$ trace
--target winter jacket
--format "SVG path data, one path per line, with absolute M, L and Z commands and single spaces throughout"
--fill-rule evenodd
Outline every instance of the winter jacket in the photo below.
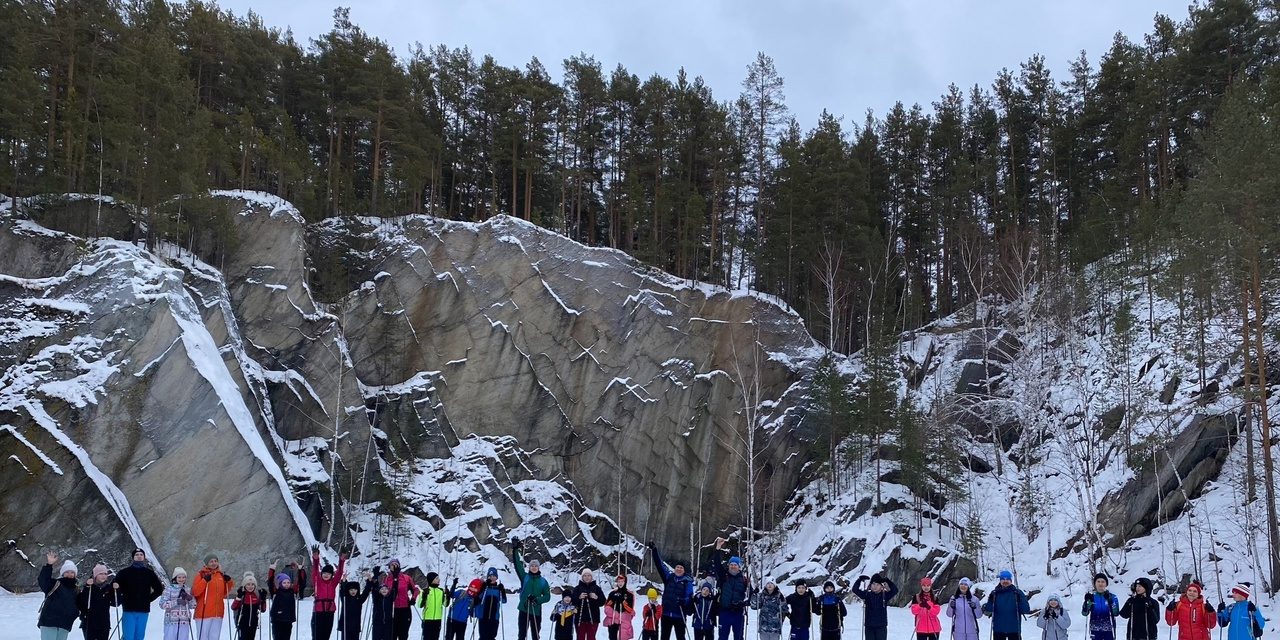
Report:
M 225 617 L 225 601 L 233 592 L 235 583 L 231 578 L 221 571 L 214 571 L 206 567 L 196 574 L 190 586 L 190 592 L 196 600 L 194 619 L 218 618 Z
M 820 628 L 825 631 L 840 631 L 843 627 L 843 621 L 848 615 L 847 609 L 840 594 L 824 592 L 817 597 L 817 605 L 820 617 Z M 875 628 L 869 622 L 868 627 Z
M 1165 616 L 1166 622 L 1171 626 L 1179 626 L 1178 636 L 1179 640 L 1210 640 L 1210 630 L 1216 626 L 1217 618 L 1216 613 L 1203 597 L 1190 601 L 1185 594 L 1169 605 L 1172 609 L 1166 609 Z
M 1228 629 L 1227 640 L 1254 640 L 1253 629 L 1255 623 L 1260 628 L 1265 629 L 1265 620 L 1253 602 L 1246 601 L 1242 602 L 1233 602 L 1217 613 L 1218 624 Z
M 1100 593 L 1095 591 L 1089 594 L 1084 598 L 1081 609 L 1081 614 L 1089 625 L 1105 624 L 1109 625 L 1114 635 L 1115 621 L 1119 614 L 1120 606 L 1117 597 L 1108 590 Z
M 77 581 L 73 578 L 60 577 L 56 579 L 53 576 L 54 565 L 46 564 L 41 569 L 38 575 L 38 585 L 45 596 L 39 613 L 37 626 L 64 629 L 70 631 L 79 615 L 77 604 Z
M 339 588 L 340 592 L 339 596 L 341 604 L 338 620 L 338 628 L 344 632 L 339 637 L 345 640 L 354 640 L 360 638 L 361 632 L 363 603 L 368 599 L 372 586 L 368 581 L 362 589 L 358 582 L 350 581 L 341 584 Z M 357 594 L 353 596 L 348 591 L 353 587 L 357 590 Z
M 720 610 L 728 612 L 739 612 L 743 610 L 749 605 L 750 597 L 750 582 L 744 570 L 740 569 L 736 574 L 730 571 L 727 559 L 728 553 L 721 549 L 713 552 L 711 562 L 711 571 L 715 574 L 719 588 L 719 598 Z
M 659 627 L 658 622 L 664 615 L 664 607 L 660 604 L 646 603 L 642 609 L 643 631 L 657 631 Z
M 812 617 L 816 608 L 816 599 L 812 591 L 807 591 L 803 594 L 793 593 L 786 597 L 788 615 L 792 629 L 810 629 L 812 621 Z
M 864 627 L 869 628 L 883 628 L 888 626 L 887 613 L 888 604 L 899 592 L 898 587 L 890 580 L 885 579 L 888 589 L 877 592 L 869 590 L 861 590 L 857 584 L 851 591 L 865 603 Z
M 486 582 L 477 599 L 475 617 L 480 620 L 499 620 L 501 616 L 501 605 L 507 601 L 506 589 L 499 583 L 490 583 Z
M 554 637 L 558 640 L 569 640 L 574 637 L 575 631 L 578 621 L 578 608 L 573 604 L 567 604 L 563 602 L 558 602 L 554 607 L 550 619 L 554 624 Z
M 392 600 L 394 609 L 408 609 L 413 601 L 418 597 L 419 589 L 410 576 L 397 570 L 387 574 L 382 583 L 389 588 L 390 592 L 388 596 Z M 317 583 L 317 593 L 321 587 Z
M 551 595 L 549 586 L 545 578 L 539 573 L 532 573 L 526 571 L 522 550 L 518 549 L 513 551 L 512 558 L 517 577 L 520 583 L 520 594 L 517 606 L 518 611 L 541 618 L 543 605 L 549 602 Z
M 389 592 L 385 597 L 381 594 L 380 587 L 385 585 L 384 580 L 380 572 L 376 572 L 369 588 L 371 600 L 371 610 L 370 614 L 371 636 L 375 639 L 391 637 L 390 631 L 394 621 L 395 599 Z
M 135 562 L 117 573 L 113 583 L 120 585 L 119 598 L 123 611 L 147 613 L 150 609 L 151 604 L 163 594 L 165 587 L 153 570 L 144 563 Z
M 600 624 L 602 620 L 601 610 L 605 602 L 605 596 L 601 588 L 594 580 L 589 583 L 580 580 L 578 584 L 572 591 L 572 598 L 574 603 L 578 608 L 578 622 L 586 624 Z M 583 599 L 584 594 L 587 598 Z
M 87 584 L 77 593 L 77 606 L 80 616 L 82 627 L 90 632 L 101 631 L 108 631 L 112 628 L 111 607 L 117 606 L 116 592 L 112 589 L 110 581 L 102 584 Z
M 460 588 L 455 590 L 452 596 L 452 603 L 449 608 L 449 620 L 456 622 L 466 623 L 469 618 L 475 617 L 476 611 L 474 606 L 475 602 L 475 598 L 468 594 L 465 588 Z
M 1047 605 L 1036 618 L 1036 625 L 1043 630 L 1043 640 L 1068 640 L 1068 629 L 1070 625 L 1070 619 L 1066 607 L 1061 606 L 1051 610 Z
M 323 579 L 321 572 L 320 553 L 313 553 L 311 575 L 314 586 L 314 599 L 313 612 L 337 612 L 337 590 L 342 580 L 341 576 L 345 573 L 345 554 L 340 554 L 336 572 L 327 580 Z
M 673 570 L 665 563 L 655 546 L 652 550 L 654 562 L 663 577 L 664 585 L 661 602 L 663 616 L 671 618 L 680 618 L 687 617 L 691 612 L 691 605 L 694 592 L 694 579 L 687 571 L 683 576 L 677 576 Z
M 692 625 L 695 630 L 705 630 L 715 628 L 720 610 L 719 599 L 713 595 L 704 596 L 700 593 L 694 596 L 692 604 Z
M 941 623 L 939 617 L 942 610 L 941 606 L 934 601 L 933 597 L 926 594 L 919 594 L 912 603 L 910 610 L 915 619 L 915 629 L 917 633 L 932 633 L 936 634 L 941 632 Z
M 973 593 L 963 594 L 957 592 L 950 600 L 946 608 L 946 615 L 953 619 L 951 636 L 953 640 L 979 640 L 978 620 L 982 615 L 982 606 L 980 600 Z
M 758 625 L 760 632 L 771 633 L 780 633 L 782 629 L 782 622 L 788 612 L 786 600 L 780 591 L 775 588 L 771 593 L 767 588 L 755 594 L 751 600 L 751 607 L 759 611 Z
M 166 587 L 159 601 L 159 606 L 164 612 L 164 621 L 165 625 L 190 624 L 193 617 L 193 610 L 197 608 L 197 600 L 186 585 L 181 585 L 174 583 Z
M 421 610 L 421 616 L 424 621 L 438 621 L 443 620 L 447 597 L 446 591 L 442 587 L 430 586 L 420 591 L 417 601 L 417 605 Z
M 1148 595 L 1139 596 L 1135 595 L 1127 599 L 1119 613 L 1120 617 L 1129 620 L 1126 640 L 1157 640 L 1159 636 L 1159 603 Z
M 249 590 L 247 591 L 242 587 L 237 590 L 236 597 L 231 604 L 233 623 L 237 629 L 245 630 L 259 627 L 261 614 L 267 611 L 268 594 L 265 589 Z
M 634 636 L 633 620 L 634 616 L 634 593 L 626 589 L 616 589 L 609 594 L 604 611 L 604 623 L 606 627 L 619 626 L 619 640 L 631 640 Z
M 291 589 L 285 590 L 278 589 L 273 592 L 270 607 L 270 620 L 274 623 L 297 623 L 297 610 L 298 596 L 296 592 L 297 585 L 293 585 Z
M 983 608 L 984 613 L 993 618 L 992 629 L 994 633 L 1020 634 L 1022 626 L 1022 616 L 1030 614 L 1030 608 L 1026 595 L 1013 584 L 1006 587 L 997 586 L 988 596 Z

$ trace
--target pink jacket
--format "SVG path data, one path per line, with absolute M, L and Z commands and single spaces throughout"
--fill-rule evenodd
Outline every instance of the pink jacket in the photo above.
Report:
M 917 633 L 928 633 L 935 634 L 941 632 L 941 625 L 939 617 L 942 608 L 930 598 L 922 604 L 918 601 L 912 603 L 910 610 L 916 619 L 916 625 L 915 629 Z
M 629 606 L 625 605 L 619 609 L 614 607 L 613 603 L 607 603 L 604 608 L 604 624 L 606 627 L 619 626 L 619 640 L 632 640 L 634 637 L 634 628 L 633 624 L 634 610 Z
M 384 583 L 395 595 L 393 607 L 397 609 L 406 609 L 410 607 L 411 601 L 416 600 L 419 590 L 417 586 L 407 574 L 401 573 L 394 574 L 395 581 L 393 583 L 393 574 L 388 574 L 384 579 Z
M 341 582 L 345 567 L 345 555 L 340 555 L 336 573 L 327 581 L 321 577 L 320 555 L 316 552 L 312 557 L 312 578 L 314 585 L 314 603 L 313 612 L 336 612 L 336 596 L 338 587 Z

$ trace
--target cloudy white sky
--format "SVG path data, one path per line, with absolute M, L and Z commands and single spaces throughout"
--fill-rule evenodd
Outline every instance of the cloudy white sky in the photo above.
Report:
M 477 57 L 490 53 L 501 65 L 521 66 L 536 55 L 558 80 L 562 59 L 583 51 L 595 57 L 609 71 L 619 62 L 643 78 L 656 72 L 671 78 L 682 65 L 691 76 L 702 75 L 720 101 L 737 96 L 747 66 L 760 50 L 772 56 L 784 79 L 788 106 L 807 129 L 823 108 L 860 123 L 868 107 L 881 115 L 898 100 L 928 106 L 953 82 L 965 89 L 978 82 L 988 87 L 1001 67 L 1015 68 L 1034 53 L 1042 53 L 1059 80 L 1065 76 L 1068 62 L 1083 48 L 1095 63 L 1119 30 L 1140 43 L 1157 12 L 1184 20 L 1188 0 L 716 0 L 650 0 L 627 2 L 579 0 L 342 0 L 329 4 L 312 0 L 219 0 L 220 5 L 242 15 L 251 8 L 271 26 L 290 27 L 300 42 L 330 30 L 334 4 L 351 4 L 351 20 L 403 53 L 415 42 L 470 47 Z

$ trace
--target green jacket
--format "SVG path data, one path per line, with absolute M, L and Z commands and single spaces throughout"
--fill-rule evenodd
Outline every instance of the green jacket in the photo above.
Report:
M 547 581 L 539 574 L 533 574 L 525 572 L 525 566 L 521 551 L 513 551 L 512 558 L 516 573 L 521 585 L 521 589 L 518 604 L 518 611 L 540 617 L 542 613 L 542 605 L 550 601 L 551 592 Z
M 423 620 L 439 621 L 443 619 L 446 598 L 446 594 L 443 588 L 432 586 L 422 589 L 417 600 L 417 604 L 421 609 L 421 615 Z

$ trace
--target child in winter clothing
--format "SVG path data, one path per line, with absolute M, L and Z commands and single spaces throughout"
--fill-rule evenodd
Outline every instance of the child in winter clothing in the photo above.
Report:
M 108 640 L 112 632 L 111 608 L 118 605 L 117 592 L 111 588 L 109 580 L 109 571 L 105 565 L 99 563 L 93 568 L 92 577 L 77 595 L 77 605 L 85 640 Z
M 1043 640 L 1067 640 L 1067 631 L 1070 625 L 1070 621 L 1067 610 L 1062 605 L 1061 598 L 1057 595 L 1050 595 L 1045 606 L 1041 611 L 1036 621 L 1037 626 L 1043 630 Z
M 1232 587 L 1231 596 L 1233 600 L 1232 604 L 1219 603 L 1217 616 L 1219 624 L 1228 629 L 1228 640 L 1254 640 L 1254 627 L 1260 631 L 1265 628 L 1265 620 L 1254 604 L 1249 601 L 1250 591 L 1250 585 L 1243 583 Z
M 663 616 L 663 607 L 658 602 L 658 593 L 656 589 L 651 587 L 647 591 L 648 603 L 642 608 L 642 640 L 657 640 L 658 634 L 659 622 Z
M 361 632 L 363 603 L 367 600 L 372 588 L 368 583 L 373 573 L 365 571 L 366 585 L 362 591 L 360 582 L 354 581 L 347 581 L 342 583 L 339 588 L 340 596 L 340 612 L 338 622 L 340 640 L 359 640 Z
M 311 627 L 314 640 L 330 640 L 337 608 L 337 590 L 341 580 L 340 576 L 345 572 L 346 554 L 340 554 L 337 569 L 327 563 L 321 566 L 321 556 L 318 548 L 313 546 L 311 576 L 314 587 L 314 601 Z
M 442 588 L 439 574 L 435 572 L 427 572 L 427 586 L 421 591 L 416 604 L 421 609 L 422 621 L 422 634 L 423 640 L 439 640 L 449 592 Z M 453 587 L 456 588 L 457 582 L 455 577 Z
M 478 597 L 475 608 L 480 640 L 496 640 L 499 630 L 501 607 L 507 600 L 505 588 L 499 581 L 497 569 L 491 566 L 487 571 L 483 588 Z
M 864 625 L 866 640 L 886 640 L 888 623 L 887 614 L 888 604 L 898 593 L 898 587 L 890 580 L 878 574 L 869 578 L 864 575 L 859 577 L 852 591 L 865 603 Z M 861 588 L 864 582 L 870 582 L 867 589 Z
M 196 599 L 187 586 L 187 572 L 180 567 L 174 569 L 170 584 L 165 589 L 159 600 L 160 607 L 164 612 L 164 640 L 177 640 L 191 636 L 190 628 L 192 624 L 192 613 L 195 607 Z
M 1178 627 L 1178 640 L 1210 640 L 1210 630 L 1216 626 L 1217 618 L 1213 607 L 1206 602 L 1202 596 L 1203 585 L 1193 581 L 1186 589 L 1181 597 L 1169 603 L 1166 609 L 1165 618 L 1168 625 Z
M 286 574 L 275 575 L 274 564 L 268 573 L 269 577 L 268 588 L 271 599 L 270 611 L 271 633 L 272 638 L 287 638 L 291 636 L 293 626 L 297 619 L 298 585 Z
M 609 640 L 632 640 L 634 636 L 633 624 L 635 596 L 627 587 L 627 577 L 619 574 L 615 579 L 615 589 L 609 593 L 604 610 L 604 623 L 608 631 Z
M 1088 622 L 1091 640 L 1115 640 L 1116 621 L 1120 608 L 1117 597 L 1108 591 L 1109 577 L 1102 573 L 1098 573 L 1094 579 L 1094 591 L 1085 598 L 1080 612 Z
M 255 638 L 260 622 L 260 617 L 267 609 L 268 595 L 266 589 L 259 589 L 255 574 L 247 571 L 242 578 L 242 586 L 237 589 L 236 596 L 231 605 L 233 613 L 233 622 L 240 638 Z
M 451 597 L 453 602 L 450 606 L 446 627 L 445 640 L 464 640 L 468 619 L 475 616 L 475 603 L 485 584 L 479 579 L 473 579 L 465 589 L 456 589 L 456 581 Z
M 573 602 L 573 589 L 565 586 L 562 590 L 562 600 L 554 606 L 550 619 L 554 625 L 554 634 L 555 640 L 572 640 L 576 631 L 578 616 L 578 609 Z
M 720 610 L 720 605 L 714 593 L 710 581 L 703 581 L 697 593 L 693 599 L 693 615 L 692 626 L 694 634 L 694 640 L 712 640 Z
M 809 640 L 812 617 L 816 609 L 816 599 L 804 581 L 798 579 L 795 584 L 795 592 L 786 598 L 790 621 L 790 633 L 789 640 Z
M 968 577 L 963 577 L 959 580 L 957 590 L 949 602 L 946 611 L 947 616 L 953 619 L 951 636 L 953 640 L 979 640 L 978 620 L 982 616 L 981 609 L 981 603 L 978 597 L 972 593 L 972 582 Z
M 822 595 L 817 598 L 817 607 L 820 618 L 820 634 L 821 640 L 839 640 L 843 626 L 843 621 L 847 614 L 847 609 L 840 594 L 836 593 L 834 583 L 828 580 L 824 585 Z M 871 628 L 867 627 L 867 638 L 871 638 Z M 882 631 L 888 627 L 881 627 Z M 870 602 L 867 607 L 870 609 Z
M 936 597 L 932 590 L 933 584 L 932 578 L 926 576 L 920 580 L 921 591 L 914 597 L 910 610 L 916 620 L 915 629 L 918 640 L 939 640 L 941 625 L 939 617 L 941 613 L 941 607 L 936 601 Z
M 394 598 L 391 593 L 391 586 L 383 583 L 374 585 L 371 591 L 372 602 L 371 607 L 371 640 L 391 640 L 394 632 Z
M 60 567 L 59 577 L 55 579 L 53 572 L 58 558 L 56 554 L 50 553 L 46 556 L 47 562 L 41 569 L 38 575 L 38 584 L 45 597 L 40 609 L 37 626 L 40 630 L 40 640 L 66 640 L 78 615 L 76 592 L 78 568 L 71 560 L 64 561 Z
M 1021 640 L 1021 628 L 1023 617 L 1031 612 L 1026 594 L 1012 584 L 1013 574 L 1006 569 L 1000 573 L 998 586 L 992 591 L 983 607 L 984 614 L 992 618 L 992 640 Z
M 752 596 L 751 607 L 759 611 L 758 625 L 760 640 L 780 640 L 783 619 L 787 614 L 787 605 L 785 599 L 774 581 L 766 578 L 764 590 L 758 592 Z
M 1159 604 L 1150 596 L 1153 586 L 1152 581 L 1147 578 L 1138 578 L 1131 587 L 1131 595 L 1124 604 L 1119 613 L 1120 617 L 1129 620 L 1126 636 L 1127 640 L 1158 640 Z

